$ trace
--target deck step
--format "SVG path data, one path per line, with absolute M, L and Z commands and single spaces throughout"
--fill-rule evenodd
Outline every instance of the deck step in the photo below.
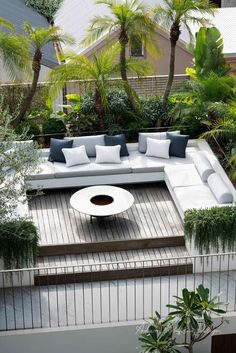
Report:
M 136 250 L 157 248 L 168 247 L 180 247 L 185 245 L 185 240 L 184 235 L 177 235 L 179 236 L 172 235 L 174 236 L 162 237 L 145 238 L 137 239 L 121 240 L 105 241 L 99 241 L 91 243 L 76 243 L 60 244 L 39 246 L 39 256 L 42 257 L 47 256 L 51 256 L 70 255 L 88 253 L 97 253 L 102 249 L 106 252 L 112 252 L 130 250 Z
M 184 274 L 192 273 L 192 263 L 188 258 L 179 260 L 176 258 L 188 256 L 187 249 L 183 246 L 177 247 L 169 247 L 146 249 L 94 253 L 41 257 L 38 259 L 38 267 L 42 268 L 35 275 L 35 285 L 51 285 L 67 283 L 91 282 L 95 281 L 137 278 L 152 276 L 158 276 Z

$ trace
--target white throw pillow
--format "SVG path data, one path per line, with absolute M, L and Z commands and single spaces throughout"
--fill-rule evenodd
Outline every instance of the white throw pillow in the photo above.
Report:
M 66 163 L 66 167 L 71 167 L 77 165 L 86 164 L 90 163 L 90 161 L 87 155 L 85 146 L 83 145 L 78 147 L 72 148 L 63 148 L 62 151 L 65 157 Z
M 95 146 L 96 152 L 96 158 L 95 163 L 99 164 L 104 163 L 110 163 L 119 164 L 121 163 L 120 154 L 121 145 L 109 146 L 103 146 L 97 145 Z
M 165 159 L 169 159 L 169 150 L 171 141 L 169 140 L 158 140 L 147 137 L 147 147 L 146 156 L 163 158 Z

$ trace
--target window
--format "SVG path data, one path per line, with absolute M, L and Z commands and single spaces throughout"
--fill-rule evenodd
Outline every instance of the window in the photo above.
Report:
M 139 38 L 135 38 L 137 39 L 133 40 L 130 46 L 130 56 L 135 57 L 143 57 L 144 55 L 144 47 L 142 42 Z

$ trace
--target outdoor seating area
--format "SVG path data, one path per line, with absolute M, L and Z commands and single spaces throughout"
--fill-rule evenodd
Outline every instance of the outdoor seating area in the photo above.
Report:
M 0 106 L 0 352 L 5 353 L 195 353 L 236 353 L 236 69 L 236 6 L 229 0 L 48 0 L 0 0 Z

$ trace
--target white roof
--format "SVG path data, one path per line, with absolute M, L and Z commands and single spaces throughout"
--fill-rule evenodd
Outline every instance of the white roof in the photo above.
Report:
M 80 42 L 85 36 L 89 23 L 94 16 L 109 14 L 109 10 L 106 5 L 96 4 L 96 0 L 65 0 L 57 15 L 56 21 L 56 25 L 60 26 L 64 32 L 71 34 L 76 40 L 76 44 L 69 48 L 77 53 L 82 52 L 85 48 L 81 46 Z M 236 54 L 236 7 L 232 8 L 222 8 L 218 10 L 214 18 L 210 18 L 213 25 L 217 27 L 220 31 L 224 40 L 224 53 L 227 55 Z M 152 6 L 162 2 L 162 0 L 144 0 L 145 4 Z M 184 29 L 181 34 L 181 39 L 188 44 L 190 38 Z M 193 25 L 192 30 L 193 34 L 197 32 L 200 26 Z

